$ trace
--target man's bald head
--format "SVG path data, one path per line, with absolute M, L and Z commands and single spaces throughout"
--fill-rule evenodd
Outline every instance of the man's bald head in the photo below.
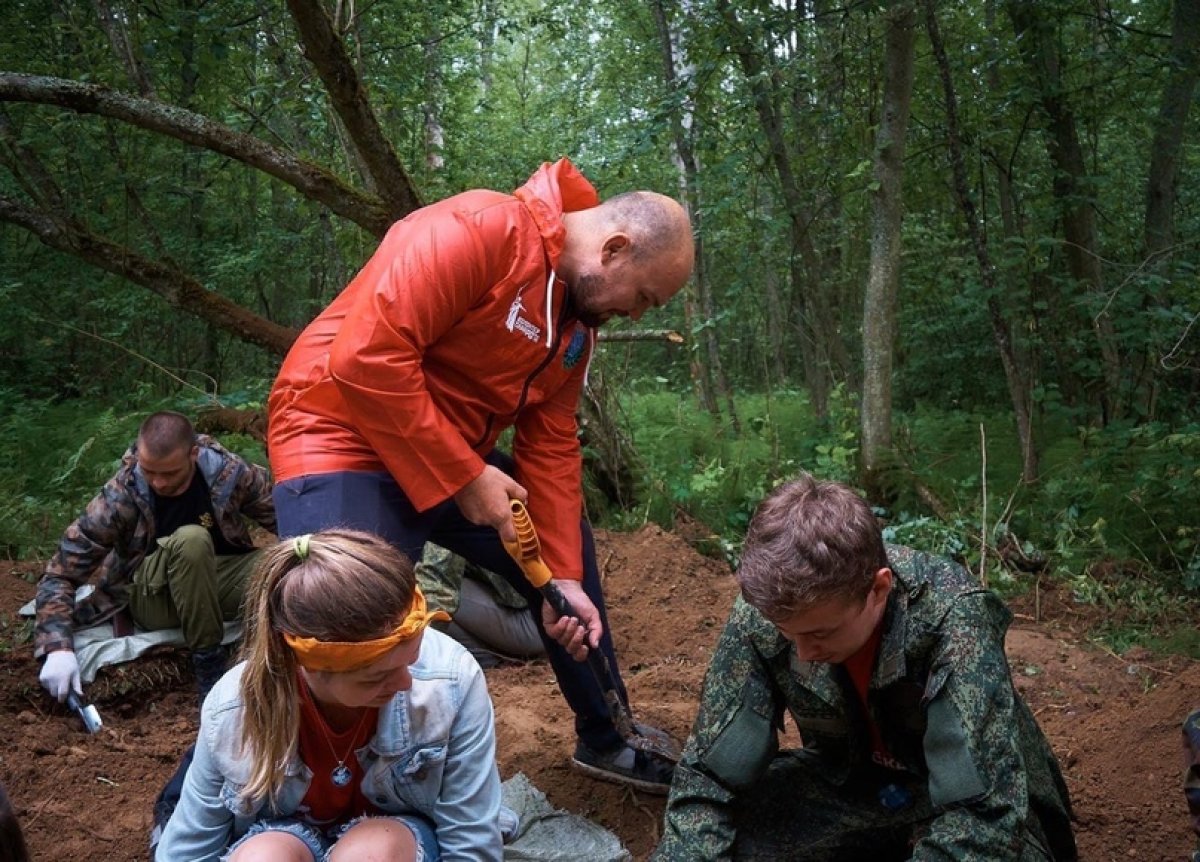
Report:
M 569 286 L 571 304 L 577 318 L 589 326 L 598 326 L 614 316 L 628 317 L 636 321 L 647 309 L 663 305 L 685 284 L 691 273 L 694 259 L 694 245 L 689 217 L 681 205 L 669 197 L 649 191 L 636 191 L 618 195 L 593 208 L 564 214 L 568 240 L 560 260 L 560 274 Z
M 600 205 L 599 214 L 610 229 L 626 230 L 631 236 L 633 258 L 640 262 L 666 255 L 670 257 L 686 258 L 690 266 L 695 253 L 690 221 L 684 208 L 671 197 L 648 191 L 631 191 L 614 196 Z

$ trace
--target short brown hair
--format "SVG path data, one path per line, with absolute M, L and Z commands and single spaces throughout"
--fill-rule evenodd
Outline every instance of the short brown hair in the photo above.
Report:
M 804 474 L 775 488 L 759 505 L 750 523 L 736 576 L 744 599 L 771 621 L 781 621 L 818 602 L 833 598 L 862 599 L 867 595 L 877 571 L 888 566 L 881 530 L 866 501 L 846 485 Z
M 196 442 L 196 435 L 193 425 L 186 415 L 172 411 L 159 411 L 148 416 L 141 424 L 138 434 L 138 445 L 149 457 L 161 458 L 171 455 L 183 449 L 190 449 Z

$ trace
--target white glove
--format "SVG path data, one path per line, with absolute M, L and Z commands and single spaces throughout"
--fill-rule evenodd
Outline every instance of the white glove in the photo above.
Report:
M 78 694 L 82 695 L 79 663 L 74 652 L 70 650 L 57 650 L 47 654 L 39 676 L 39 681 L 48 692 L 60 702 L 64 701 L 72 689 Z

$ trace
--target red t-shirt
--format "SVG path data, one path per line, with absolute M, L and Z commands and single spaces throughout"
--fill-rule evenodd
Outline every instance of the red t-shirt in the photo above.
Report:
M 299 757 L 312 771 L 312 780 L 297 812 L 300 818 L 313 825 L 323 828 L 338 825 L 358 816 L 378 812 L 361 793 L 362 768 L 355 753 L 375 735 L 379 709 L 373 708 L 366 712 L 357 725 L 341 733 L 333 733 L 313 700 L 302 678 L 299 683 L 300 697 Z M 351 780 L 341 787 L 333 781 L 333 776 L 340 763 L 350 772 Z
M 881 620 L 866 643 L 854 654 L 845 660 L 842 665 L 849 676 L 859 700 L 867 727 L 871 748 L 872 761 L 878 765 L 894 769 L 901 768 L 888 751 L 879 727 L 872 718 L 868 705 L 868 688 L 881 644 L 883 628 Z

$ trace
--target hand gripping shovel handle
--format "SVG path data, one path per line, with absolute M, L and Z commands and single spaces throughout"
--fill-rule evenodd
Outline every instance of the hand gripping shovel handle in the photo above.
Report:
M 520 500 L 511 500 L 510 505 L 517 534 L 517 542 L 504 542 L 505 548 L 517 563 L 528 581 L 536 588 L 559 616 L 579 617 L 577 613 L 552 579 L 552 574 L 541 557 L 539 540 L 525 505 Z M 644 736 L 633 721 L 630 711 L 619 695 L 608 659 L 601 649 L 588 648 L 587 661 L 600 686 L 612 720 L 618 732 L 633 747 L 653 752 L 673 761 L 679 761 L 679 752 L 663 741 Z

